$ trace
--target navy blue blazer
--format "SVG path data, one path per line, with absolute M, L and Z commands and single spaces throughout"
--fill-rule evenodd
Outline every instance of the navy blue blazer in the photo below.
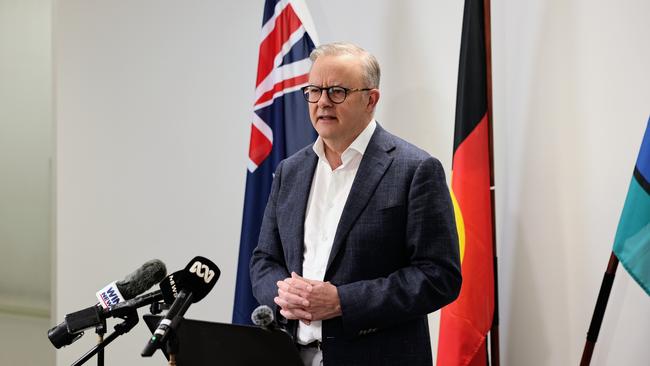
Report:
M 363 156 L 337 228 L 324 279 L 337 286 L 343 316 L 322 321 L 324 366 L 359 365 L 432 365 L 432 357 L 427 315 L 454 300 L 459 293 L 461 281 L 458 241 L 453 209 L 442 166 L 439 161 L 415 146 L 389 133 L 378 125 Z M 252 256 L 250 272 L 254 295 L 259 302 L 277 309 L 273 300 L 277 293 L 276 282 L 289 277 L 292 271 L 302 275 L 305 214 L 313 176 L 318 159 L 310 145 L 278 164 L 263 220 L 258 245 Z M 288 324 L 295 331 L 297 322 L 291 320 Z

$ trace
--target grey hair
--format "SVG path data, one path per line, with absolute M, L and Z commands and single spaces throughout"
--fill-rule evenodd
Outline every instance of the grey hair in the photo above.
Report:
M 376 57 L 364 49 L 351 43 L 343 42 L 333 42 L 335 43 L 324 44 L 319 46 L 312 51 L 310 55 L 310 61 L 315 62 L 320 56 L 330 56 L 351 55 L 360 57 L 364 71 L 364 79 L 367 84 L 366 87 L 373 88 L 378 88 L 380 81 L 380 67 Z

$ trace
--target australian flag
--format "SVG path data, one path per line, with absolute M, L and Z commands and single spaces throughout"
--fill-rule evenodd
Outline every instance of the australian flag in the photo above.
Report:
M 263 214 L 270 192 L 274 172 L 279 162 L 315 140 L 316 134 L 310 122 L 307 105 L 300 89 L 307 84 L 310 65 L 309 54 L 315 48 L 316 38 L 311 19 L 303 0 L 267 0 L 265 3 L 256 84 L 254 110 L 252 121 L 242 227 L 233 315 L 233 323 L 242 324 L 251 324 L 250 314 L 259 303 L 253 298 L 249 272 L 249 265 L 252 252 L 257 245 Z

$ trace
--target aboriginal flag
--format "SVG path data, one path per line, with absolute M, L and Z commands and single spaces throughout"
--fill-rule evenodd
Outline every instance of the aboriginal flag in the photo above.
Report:
M 492 323 L 494 310 L 493 227 L 491 186 L 490 129 L 488 113 L 486 50 L 483 0 L 465 0 L 457 92 L 457 97 L 451 187 L 459 237 L 463 283 L 458 299 L 442 309 L 441 314 L 437 366 L 457 365 L 487 365 L 486 339 Z

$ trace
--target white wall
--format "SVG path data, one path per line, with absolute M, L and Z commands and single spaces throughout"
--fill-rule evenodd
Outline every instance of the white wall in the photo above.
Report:
M 223 270 L 221 278 L 208 298 L 190 308 L 187 316 L 224 322 L 230 320 L 235 278 L 249 130 L 261 12 L 261 2 L 151 1 L 58 1 L 55 6 L 55 65 L 57 105 L 57 190 L 56 318 L 62 320 L 64 314 L 95 303 L 94 293 L 108 282 L 122 278 L 149 258 L 159 258 L 166 263 L 170 272 L 182 268 L 195 254 L 209 257 Z M 114 364 L 160 364 L 160 359 L 141 361 L 139 354 L 148 337 L 143 324 L 113 343 L 107 351 L 107 362 Z M 81 341 L 57 353 L 58 365 L 69 364 L 93 344 L 95 336 L 86 335 Z
M 34 365 L 43 366 L 55 364 L 55 354 L 54 349 L 51 345 L 46 336 L 46 331 L 49 327 L 49 318 L 45 317 L 4 312 L 0 312 L 0 364 L 5 365 Z
M 650 13 L 648 1 L 558 1 L 505 1 L 494 8 L 496 78 L 495 103 L 497 166 L 497 216 L 499 240 L 503 344 L 502 353 L 509 364 L 569 365 L 578 364 L 587 331 L 640 144 L 650 111 L 650 42 L 650 26 L 644 16 Z M 618 272 L 592 365 L 646 365 L 650 363 L 650 354 L 645 346 L 650 332 L 650 300 L 621 267 Z
M 0 365 L 54 364 L 54 352 L 47 344 L 45 333 L 49 322 L 50 300 L 50 240 L 52 127 L 51 14 L 51 0 L 0 0 Z
M 225 322 L 230 321 L 243 196 L 247 148 L 263 1 L 213 2 L 56 0 L 54 29 L 57 160 L 56 318 L 94 302 L 93 293 L 110 280 L 119 279 L 149 258 L 159 257 L 174 271 L 197 253 L 213 259 L 222 269 L 222 278 L 207 299 L 189 309 L 188 317 Z M 511 1 L 493 5 L 498 252 L 500 257 L 501 344 L 503 365 L 556 365 L 577 364 L 648 113 L 650 48 L 647 41 L 650 28 L 642 19 L 650 7 L 643 0 L 618 2 L 616 6 L 604 1 Z M 325 2 L 308 1 L 321 41 L 347 40 L 359 43 L 377 55 L 383 68 L 382 97 L 377 118 L 390 130 L 430 151 L 450 170 L 462 2 L 434 1 L 385 2 L 332 0 Z M 650 358 L 642 343 L 650 337 L 648 297 L 620 269 L 593 364 L 646 365 Z M 120 364 L 154 364 L 137 356 L 148 337 L 142 325 L 109 347 L 106 362 Z M 95 338 L 87 334 L 81 341 L 57 353 L 58 365 L 68 364 L 92 345 Z

